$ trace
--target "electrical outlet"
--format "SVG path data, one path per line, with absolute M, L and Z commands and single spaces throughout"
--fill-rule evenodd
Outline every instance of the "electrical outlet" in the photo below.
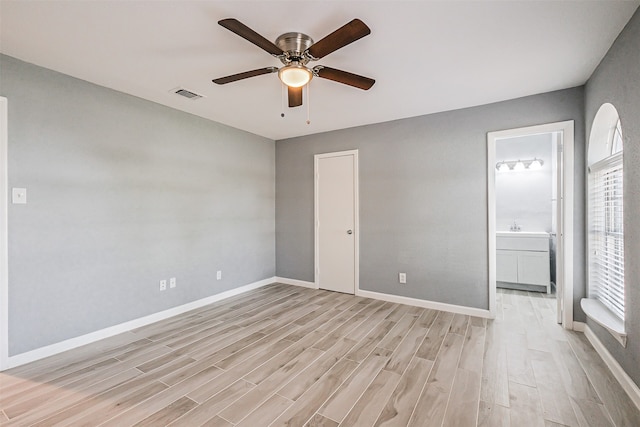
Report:
M 166 290 L 167 286 L 167 280 L 163 280 L 165 279 L 161 280 L 160 279 L 160 283 L 159 287 L 160 291 L 162 291 Z
M 177 285 L 177 279 L 174 277 L 173 277 L 169 279 L 169 287 L 171 288 L 175 288 Z
M 406 284 L 406 273 L 399 273 L 399 283 L 404 284 Z
M 220 269 L 218 272 L 217 270 L 217 274 L 216 276 L 217 280 L 221 280 L 222 278 L 222 272 Z

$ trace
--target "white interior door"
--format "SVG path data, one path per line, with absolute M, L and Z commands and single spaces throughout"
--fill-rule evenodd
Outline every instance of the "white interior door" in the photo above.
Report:
M 315 159 L 316 245 L 316 270 L 315 274 L 316 284 L 319 288 L 328 290 L 354 294 L 357 280 L 357 191 L 357 151 L 344 152 L 316 155 Z

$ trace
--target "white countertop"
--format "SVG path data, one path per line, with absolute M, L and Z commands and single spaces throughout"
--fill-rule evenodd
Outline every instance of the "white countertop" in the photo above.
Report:
M 545 232 L 539 232 L 519 231 L 497 231 L 496 234 L 497 237 L 542 237 L 549 238 L 549 233 Z

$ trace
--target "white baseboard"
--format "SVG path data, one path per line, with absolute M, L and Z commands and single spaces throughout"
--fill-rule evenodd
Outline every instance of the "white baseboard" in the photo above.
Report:
M 487 310 L 430 301 L 407 297 L 356 289 L 355 295 L 363 297 L 397 303 L 450 312 L 486 318 L 493 318 L 494 316 Z M 314 282 L 303 281 L 299 280 L 280 277 L 275 277 L 275 280 L 279 283 L 315 289 L 318 289 Z
M 475 308 L 418 299 L 409 297 L 393 295 L 358 289 L 355 294 L 359 296 L 381 300 L 396 303 L 415 306 L 449 312 L 485 318 L 492 318 L 494 317 L 489 310 Z
M 289 285 L 299 286 L 308 288 L 317 289 L 316 284 L 313 282 L 304 281 L 295 279 L 292 279 L 280 277 L 275 277 L 275 281 L 279 283 L 281 283 Z
M 582 322 L 574 321 L 572 326 L 572 330 L 578 332 L 585 332 L 586 324 L 587 323 Z
M 275 276 L 266 279 L 233 289 L 195 301 L 123 323 L 70 339 L 6 358 L 7 366 L 1 366 L 0 371 L 12 368 L 47 357 L 131 330 L 193 310 L 236 295 L 274 283 L 276 280 Z
M 624 370 L 602 343 L 588 325 L 584 324 L 583 323 L 585 336 L 603 360 L 622 387 L 639 410 L 640 410 L 640 389 Z

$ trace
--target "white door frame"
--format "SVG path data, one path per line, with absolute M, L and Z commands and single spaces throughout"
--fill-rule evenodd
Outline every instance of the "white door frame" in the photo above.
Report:
M 562 253 L 556 253 L 556 262 L 562 264 L 561 275 L 563 294 L 562 324 L 565 329 L 573 329 L 573 212 L 574 190 L 574 120 L 566 121 L 506 130 L 491 132 L 487 133 L 488 161 L 487 165 L 488 191 L 488 246 L 489 280 L 489 309 L 492 317 L 496 317 L 496 210 L 495 187 L 496 141 L 500 139 L 512 138 L 544 133 L 561 132 L 563 145 L 562 170 L 563 198 L 557 202 L 557 208 L 562 210 L 562 217 L 558 222 L 558 229 L 563 231 L 556 236 L 559 242 L 557 247 L 562 249 Z
M 8 297 L 8 100 L 4 97 L 0 97 L 0 237 L 0 349 L 0 371 L 4 370 L 9 368 L 8 337 L 8 320 L 9 322 L 8 311 L 9 306 Z
M 319 258 L 319 181 L 319 163 L 320 159 L 334 157 L 353 155 L 354 159 L 354 228 L 354 242 L 355 246 L 354 251 L 355 266 L 354 273 L 354 294 L 357 294 L 359 287 L 359 177 L 359 168 L 358 149 L 345 151 L 319 154 L 314 155 L 314 254 L 314 278 L 315 288 L 319 290 L 319 275 L 320 271 Z

